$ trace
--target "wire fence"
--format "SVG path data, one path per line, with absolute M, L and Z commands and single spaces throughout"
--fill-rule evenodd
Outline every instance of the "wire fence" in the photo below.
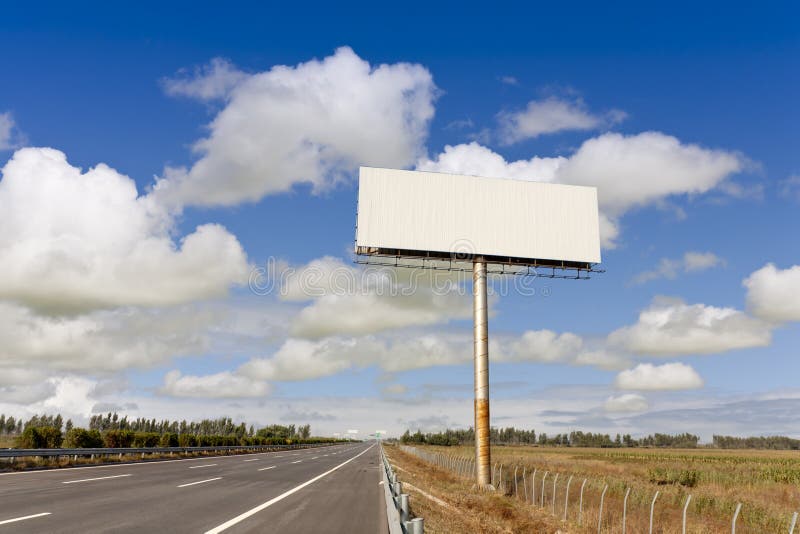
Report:
M 587 532 L 609 532 L 661 534 L 670 533 L 716 533 L 720 532 L 743 533 L 742 502 L 730 507 L 722 503 L 709 504 L 707 498 L 700 497 L 693 500 L 692 494 L 682 491 L 666 493 L 647 486 L 631 486 L 622 481 L 609 479 L 595 479 L 576 474 L 551 471 L 528 464 L 508 464 L 494 463 L 491 469 L 491 484 L 500 493 L 544 510 L 561 520 L 575 522 Z M 475 459 L 399 444 L 400 449 L 466 480 L 476 480 Z M 750 528 L 747 532 L 797 532 L 798 512 L 788 513 L 781 523 L 768 530 Z

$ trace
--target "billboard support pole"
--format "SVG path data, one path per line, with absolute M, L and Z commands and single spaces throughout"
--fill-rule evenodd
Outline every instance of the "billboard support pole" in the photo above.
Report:
M 489 377 L 488 342 L 488 315 L 487 266 L 484 257 L 476 257 L 473 262 L 473 308 L 474 330 L 474 377 L 475 383 L 474 396 L 476 475 L 476 484 L 479 489 L 491 489 L 490 468 L 491 464 L 490 449 Z

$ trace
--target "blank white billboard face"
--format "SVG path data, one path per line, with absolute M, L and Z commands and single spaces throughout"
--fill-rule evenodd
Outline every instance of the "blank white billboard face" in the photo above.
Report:
M 487 178 L 437 173 L 360 167 L 356 245 L 358 250 L 379 249 L 397 250 L 399 255 L 416 251 L 464 254 L 534 260 L 597 263 L 601 262 L 597 195 L 596 188 L 503 179 Z

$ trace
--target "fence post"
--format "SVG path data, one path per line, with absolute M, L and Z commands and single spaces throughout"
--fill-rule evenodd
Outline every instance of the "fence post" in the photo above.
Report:
M 515 497 L 518 497 L 518 493 L 517 474 L 518 466 L 515 466 L 514 475 L 514 487 Z
M 789 531 L 789 534 L 793 534 L 797 520 L 798 516 L 798 512 L 795 512 L 792 517 L 791 523 Z
M 532 477 L 532 494 L 531 503 L 535 505 L 536 501 L 535 490 L 536 485 L 535 483 L 535 479 L 538 468 L 535 468 Z
M 630 491 L 630 488 L 627 488 L 626 491 L 623 504 L 623 508 L 622 529 L 622 534 L 626 534 L 626 523 L 627 503 Z
M 742 504 L 738 502 L 732 521 L 732 529 L 730 533 L 735 534 L 736 530 L 736 524 L 741 508 Z
M 587 479 L 584 479 L 583 483 L 582 483 L 580 492 L 579 511 L 579 517 L 578 521 L 580 525 L 582 522 L 582 508 L 583 498 L 584 488 L 587 481 Z
M 563 517 L 563 521 L 567 521 L 567 515 L 569 496 L 569 490 L 571 482 L 573 478 L 572 474 L 570 476 L 567 483 L 565 495 L 565 504 Z
M 545 487 L 545 482 L 548 475 L 549 471 L 545 471 L 542 481 L 541 498 L 540 496 L 541 502 L 540 507 L 544 507 Z
M 523 476 L 522 474 L 523 482 L 524 494 L 523 501 L 527 502 L 527 487 L 526 470 L 526 466 L 524 466 L 523 469 Z
M 660 492 L 656 490 L 656 492 L 653 499 L 651 503 L 650 515 L 649 528 L 649 533 L 652 534 L 653 530 L 653 524 L 654 508 L 656 500 L 658 497 Z
M 552 513 L 555 517 L 556 511 L 556 486 L 559 475 L 558 472 L 554 478 L 553 487 L 552 509 Z
M 682 534 L 686 534 L 687 514 L 688 507 L 692 497 L 692 495 L 688 495 L 687 499 L 684 506 L 682 516 Z
M 502 489 L 503 493 L 505 489 L 503 483 L 503 464 L 500 464 L 499 475 L 498 485 L 497 487 L 499 490 L 502 486 Z
M 602 526 L 602 515 L 604 502 L 604 498 L 608 488 L 608 484 L 606 484 L 602 492 L 601 497 L 599 509 L 598 526 L 598 534 L 600 534 Z

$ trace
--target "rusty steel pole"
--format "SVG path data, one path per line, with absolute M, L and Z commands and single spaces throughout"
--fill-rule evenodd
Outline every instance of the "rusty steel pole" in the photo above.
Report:
M 473 308 L 474 330 L 474 366 L 475 394 L 474 405 L 475 427 L 476 481 L 478 489 L 491 487 L 490 430 L 489 394 L 488 325 L 487 269 L 485 259 L 479 256 L 473 263 Z

